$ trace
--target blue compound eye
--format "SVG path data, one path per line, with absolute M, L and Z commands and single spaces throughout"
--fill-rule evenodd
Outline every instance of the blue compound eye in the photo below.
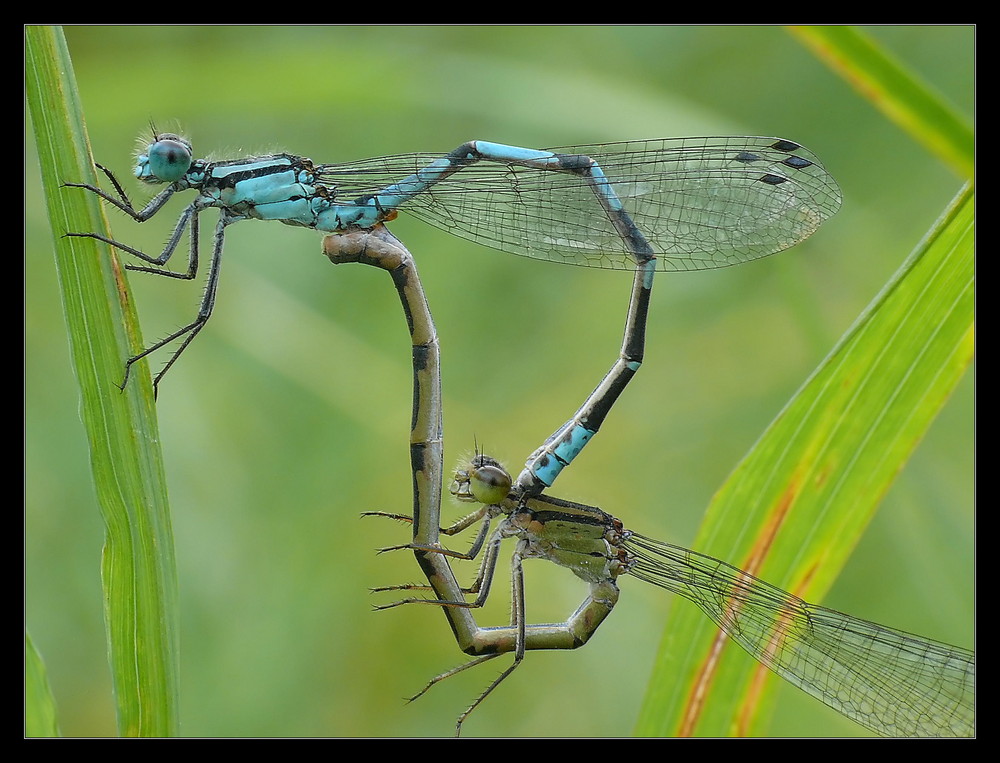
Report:
M 169 183 L 174 182 L 182 178 L 191 166 L 193 158 L 192 148 L 189 142 L 178 136 L 170 134 L 163 134 L 150 146 L 147 153 L 148 161 L 148 174 L 159 181 Z

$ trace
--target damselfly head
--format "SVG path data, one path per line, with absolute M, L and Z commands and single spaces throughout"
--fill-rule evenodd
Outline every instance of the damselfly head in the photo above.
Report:
M 479 452 L 478 448 L 472 459 L 465 459 L 456 471 L 449 491 L 459 500 L 469 502 L 477 502 L 489 505 L 499 504 L 509 496 L 512 485 L 512 479 L 509 474 L 497 460 Z
M 139 153 L 134 173 L 139 180 L 150 184 L 173 183 L 183 178 L 193 164 L 193 152 L 191 143 L 186 139 L 174 133 L 156 133 L 152 141 Z

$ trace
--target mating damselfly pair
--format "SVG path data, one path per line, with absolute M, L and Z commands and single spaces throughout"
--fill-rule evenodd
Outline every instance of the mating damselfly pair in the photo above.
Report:
M 339 165 L 322 165 L 288 154 L 215 162 L 195 160 L 189 144 L 177 135 L 158 135 L 141 157 L 135 174 L 144 181 L 168 186 L 140 211 L 134 208 L 113 175 L 105 170 L 119 197 L 85 185 L 141 223 L 156 215 L 175 192 L 193 189 L 199 194 L 184 210 L 165 249 L 156 257 L 92 234 L 147 263 L 130 269 L 194 279 L 198 266 L 198 214 L 212 207 L 220 209 L 204 299 L 196 320 L 130 359 L 126 366 L 177 339 L 181 345 L 155 379 L 157 383 L 210 317 L 215 301 L 225 228 L 242 219 L 272 220 L 329 232 L 361 232 L 393 218 L 399 208 L 466 238 L 519 254 L 576 264 L 636 271 L 622 352 L 605 379 L 572 418 L 532 454 L 514 487 L 517 507 L 538 497 L 589 441 L 642 360 L 646 316 L 653 271 L 710 268 L 742 262 L 789 247 L 811 234 L 840 204 L 839 188 L 817 161 L 796 143 L 770 138 L 685 138 L 539 151 L 474 141 L 444 156 L 410 154 Z M 422 497 L 423 513 L 417 511 L 418 474 L 440 479 L 440 431 L 424 408 L 413 416 L 429 419 L 421 470 L 415 457 L 414 549 L 453 626 L 470 611 L 444 555 L 429 548 L 437 546 L 440 491 Z M 491 654 L 537 648 L 563 648 L 565 633 L 545 634 L 525 624 L 522 607 L 520 622 L 482 647 Z M 170 272 L 163 269 L 189 228 L 192 240 L 186 272 Z M 461 626 L 472 639 L 488 631 L 473 624 Z M 587 638 L 603 617 L 583 628 Z M 876 728 L 883 733 L 896 733 L 889 724 Z M 568 527 L 582 526 L 578 516 Z

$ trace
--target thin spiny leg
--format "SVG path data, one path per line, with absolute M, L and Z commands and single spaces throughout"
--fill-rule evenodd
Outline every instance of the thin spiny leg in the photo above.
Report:
M 198 315 L 195 320 L 127 360 L 125 375 L 121 386 L 123 390 L 127 382 L 134 363 L 181 337 L 185 337 L 181 344 L 161 370 L 156 375 L 153 380 L 154 396 L 163 377 L 206 324 L 212 314 L 216 298 L 224 241 L 224 230 L 231 221 L 223 214 L 216 227 L 215 240 L 205 289 Z M 196 269 L 198 260 L 197 247 L 197 217 L 192 218 L 192 245 L 191 262 Z
M 486 545 L 486 551 L 480 565 L 476 580 L 469 588 L 459 588 L 463 593 L 478 594 L 476 599 L 471 602 L 454 598 L 422 599 L 405 599 L 383 605 L 375 606 L 376 611 L 394 608 L 406 604 L 429 604 L 446 608 L 465 609 L 474 609 L 481 608 L 488 599 L 498 559 L 501 542 L 505 536 L 502 530 L 497 530 Z M 451 556 L 447 551 L 439 548 L 426 547 L 419 549 L 425 553 Z
M 455 737 L 460 736 L 463 723 L 468 717 L 522 662 L 525 652 L 525 617 L 523 572 L 520 543 L 512 558 L 512 618 L 511 625 L 516 628 L 516 643 L 513 663 L 501 673 L 457 719 Z

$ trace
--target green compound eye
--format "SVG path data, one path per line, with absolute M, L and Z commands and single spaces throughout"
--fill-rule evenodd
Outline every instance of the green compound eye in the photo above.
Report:
M 511 476 L 499 466 L 485 465 L 470 470 L 469 481 L 470 491 L 477 501 L 489 505 L 498 504 L 504 500 L 510 492 L 512 485 Z

